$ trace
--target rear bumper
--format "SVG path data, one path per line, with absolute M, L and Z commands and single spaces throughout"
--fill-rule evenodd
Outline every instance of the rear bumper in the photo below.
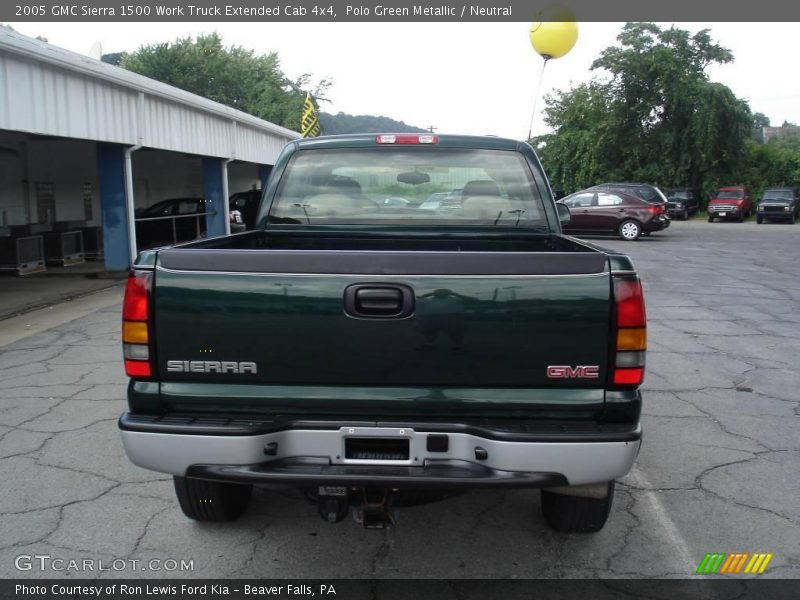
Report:
M 119 421 L 124 447 L 131 461 L 141 467 L 168 474 L 226 481 L 262 484 L 329 485 L 364 485 L 406 487 L 546 487 L 589 484 L 617 479 L 629 473 L 640 447 L 641 426 L 559 427 L 548 432 L 525 426 L 508 429 L 449 423 L 390 423 L 343 421 L 256 422 L 216 419 L 138 417 L 126 413 Z M 400 440 L 408 449 L 407 458 L 348 458 L 345 440 L 361 439 Z
M 671 219 L 665 215 L 661 215 L 647 222 L 642 224 L 642 229 L 647 232 L 660 231 L 668 228 L 671 223 Z

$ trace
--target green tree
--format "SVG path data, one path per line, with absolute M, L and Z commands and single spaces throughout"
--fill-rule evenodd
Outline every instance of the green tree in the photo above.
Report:
M 115 66 L 120 66 L 124 58 L 126 58 L 127 54 L 126 52 L 117 52 L 113 53 L 106 53 L 101 56 L 101 61 Z
M 746 152 L 745 142 L 751 135 L 753 121 L 748 105 L 723 85 L 709 81 L 706 70 L 710 64 L 732 62 L 731 52 L 711 41 L 708 29 L 693 33 L 677 28 L 663 29 L 652 23 L 627 23 L 617 38 L 619 44 L 605 49 L 591 67 L 608 75 L 567 91 L 560 91 L 546 98 L 545 121 L 555 132 L 537 139 L 543 161 L 554 182 L 569 190 L 608 180 L 632 180 L 652 182 L 664 186 L 693 186 L 709 190 L 722 181 L 738 181 L 742 174 Z
M 136 52 L 123 56 L 120 65 L 127 69 L 232 107 L 294 130 L 298 130 L 302 106 L 311 77 L 307 73 L 292 81 L 282 72 L 277 52 L 257 56 L 253 51 L 236 46 L 224 47 L 220 35 L 213 33 L 192 38 L 182 38 L 170 43 L 163 43 L 140 47 Z M 327 100 L 324 95 L 331 82 L 324 79 L 311 93 L 318 102 Z
M 322 112 L 319 116 L 321 126 L 326 134 L 369 133 L 383 133 L 387 132 L 400 133 L 425 133 L 429 130 L 409 125 L 402 121 L 398 121 L 384 116 L 362 115 L 352 115 L 340 112 L 335 115 Z
M 760 112 L 753 113 L 753 125 L 751 138 L 755 141 L 759 142 L 763 142 L 763 127 L 770 127 L 770 119 L 764 114 Z

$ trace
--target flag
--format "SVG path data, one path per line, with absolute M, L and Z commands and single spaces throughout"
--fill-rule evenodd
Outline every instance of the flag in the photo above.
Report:
M 300 130 L 302 137 L 315 137 L 319 135 L 321 130 L 315 106 L 310 94 L 307 93 L 304 103 L 301 121 L 301 126 Z

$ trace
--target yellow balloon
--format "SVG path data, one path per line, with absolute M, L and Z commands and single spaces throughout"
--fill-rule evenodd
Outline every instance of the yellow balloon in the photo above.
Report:
M 563 57 L 574 47 L 578 36 L 578 27 L 570 10 L 562 7 L 556 7 L 547 12 L 546 16 L 550 18 L 557 18 L 564 19 L 559 21 L 551 20 L 532 22 L 530 30 L 530 41 L 535 51 L 547 60 Z

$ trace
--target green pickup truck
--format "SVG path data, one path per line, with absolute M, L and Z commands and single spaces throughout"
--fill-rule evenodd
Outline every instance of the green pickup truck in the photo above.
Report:
M 604 526 L 613 500 L 614 481 L 629 472 L 639 451 L 641 394 L 647 336 L 642 288 L 629 258 L 561 234 L 569 209 L 557 206 L 538 159 L 529 144 L 493 137 L 394 134 L 334 136 L 289 142 L 279 158 L 265 189 L 257 230 L 142 252 L 129 276 L 123 308 L 123 348 L 127 375 L 129 411 L 118 421 L 128 458 L 141 467 L 173 475 L 179 505 L 189 518 L 204 521 L 234 520 L 247 508 L 253 485 L 289 485 L 301 488 L 327 522 L 338 522 L 350 513 L 366 527 L 384 527 L 409 498 L 439 497 L 473 488 L 539 488 L 545 521 L 559 532 L 595 532 Z

